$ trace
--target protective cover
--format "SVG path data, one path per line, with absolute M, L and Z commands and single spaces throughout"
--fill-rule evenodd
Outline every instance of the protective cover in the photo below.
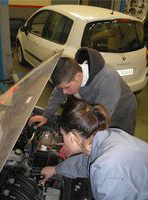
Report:
M 12 87 L 3 95 L 0 98 L 0 172 L 3 167 L 3 166 L 14 146 L 24 127 L 31 113 L 39 98 L 55 67 L 62 53 L 62 51 L 60 51 L 52 57 L 47 60 L 33 70 L 26 76 Z

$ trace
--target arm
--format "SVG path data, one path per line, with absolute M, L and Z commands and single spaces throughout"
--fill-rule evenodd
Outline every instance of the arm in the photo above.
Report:
M 60 104 L 64 103 L 64 101 L 68 95 L 64 95 L 62 89 L 61 89 L 57 87 L 55 87 L 51 94 L 49 98 L 49 100 L 44 112 L 43 111 L 43 116 L 46 118 L 48 118 L 54 114 L 55 114 L 55 113 L 57 109 Z
M 40 127 L 46 124 L 49 117 L 50 118 L 56 111 L 58 106 L 63 103 L 66 98 L 69 95 L 64 95 L 62 91 L 63 90 L 57 87 L 55 87 L 50 96 L 49 99 L 48 103 L 42 115 L 36 115 L 31 117 L 28 123 L 29 126 L 33 126 L 31 125 L 36 122 L 39 123 L 38 126 L 39 127 Z
M 85 154 L 80 154 L 78 155 L 77 155 L 70 157 L 56 166 L 55 169 L 56 173 L 60 175 L 72 178 L 83 177 L 81 178 L 88 177 L 89 163 L 89 156 Z
M 58 174 L 59 175 L 65 176 L 71 178 L 75 178 L 80 177 L 85 178 L 83 177 L 88 177 L 89 161 L 89 156 L 85 154 L 78 154 L 80 155 L 73 156 L 62 162 L 56 166 L 49 166 L 45 167 L 41 170 L 41 174 L 44 175 L 44 180 L 42 181 L 42 185 L 43 184 L 50 178 L 54 175 Z

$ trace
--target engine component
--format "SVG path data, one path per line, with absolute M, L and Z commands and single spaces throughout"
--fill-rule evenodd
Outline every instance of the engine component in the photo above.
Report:
M 38 186 L 41 179 L 40 172 L 42 168 L 49 165 L 52 166 L 56 165 L 61 162 L 64 158 L 60 158 L 60 152 L 59 154 L 60 146 L 57 144 L 62 142 L 62 137 L 59 133 L 59 116 L 56 116 L 49 120 L 47 125 L 40 128 L 36 126 L 30 127 L 26 124 L 25 128 L 24 128 L 9 157 L 6 162 L 4 167 L 0 175 L 0 199 L 3 200 L 66 200 L 92 200 L 90 186 L 88 179 L 72 179 L 66 178 L 59 176 L 55 176 L 51 178 L 46 182 L 45 186 Z
M 93 200 L 92 191 L 91 193 L 90 183 L 89 179 L 85 178 L 69 179 L 71 178 L 64 178 L 64 182 L 63 193 L 62 200 L 77 200 L 75 199 L 80 200 Z

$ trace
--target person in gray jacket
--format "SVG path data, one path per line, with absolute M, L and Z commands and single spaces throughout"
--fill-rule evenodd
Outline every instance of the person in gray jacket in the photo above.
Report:
M 87 48 L 81 48 L 77 51 L 75 59 L 64 57 L 60 59 L 51 77 L 53 82 L 56 86 L 53 91 L 51 95 L 47 106 L 42 116 L 35 116 L 30 119 L 29 124 L 30 126 L 35 122 L 40 122 L 39 127 L 46 123 L 48 118 L 52 117 L 55 113 L 59 105 L 63 104 L 68 95 L 77 95 L 88 103 L 93 105 L 100 104 L 104 104 L 108 111 L 111 116 L 111 127 L 115 127 L 124 130 L 133 136 L 136 122 L 136 111 L 137 105 L 135 97 L 131 90 L 120 76 L 109 64 L 105 64 L 104 59 L 98 51 L 85 47 Z
M 51 177 L 56 174 L 72 178 L 82 177 L 83 178 L 89 177 L 90 179 L 93 196 L 95 200 L 144 200 L 148 199 L 148 144 L 141 140 L 124 132 L 123 130 L 114 128 L 108 128 L 110 122 L 110 118 L 103 106 L 99 105 L 94 107 L 81 100 L 75 99 L 67 102 L 61 116 L 61 131 L 65 144 L 76 154 L 68 158 L 56 166 L 49 166 L 42 169 L 41 173 L 44 177 L 43 184 Z

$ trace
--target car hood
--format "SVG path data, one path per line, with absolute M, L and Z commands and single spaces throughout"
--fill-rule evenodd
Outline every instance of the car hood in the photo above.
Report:
M 52 57 L 48 59 L 36 68 L 33 70 L 26 76 L 12 87 L 4 94 L 0 97 L 0 172 L 3 167 L 18 138 L 20 135 L 30 115 L 39 98 L 55 67 L 62 53 L 62 51 L 60 51 Z

